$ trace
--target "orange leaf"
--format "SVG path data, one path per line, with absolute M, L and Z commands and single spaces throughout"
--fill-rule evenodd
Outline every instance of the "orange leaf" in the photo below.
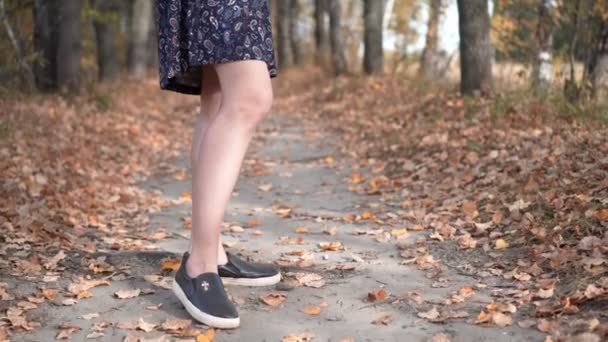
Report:
M 380 290 L 373 291 L 368 293 L 367 299 L 371 302 L 381 301 L 386 299 L 388 297 L 388 293 L 383 289 L 378 289 Z
M 181 260 L 176 258 L 173 258 L 169 259 L 164 259 L 161 264 L 161 270 L 164 271 L 177 271 L 179 268 L 181 264 Z

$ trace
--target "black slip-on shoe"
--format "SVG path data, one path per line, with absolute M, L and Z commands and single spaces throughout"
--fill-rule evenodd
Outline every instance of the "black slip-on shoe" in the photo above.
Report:
M 272 264 L 250 262 L 242 259 L 232 254 L 227 253 L 228 262 L 226 264 L 218 266 L 218 273 L 221 277 L 224 283 L 228 285 L 259 286 L 267 286 L 277 284 L 281 279 L 281 274 L 279 268 Z
M 176 273 L 172 287 L 173 291 L 190 315 L 196 320 L 211 327 L 226 329 L 235 328 L 239 326 L 240 320 L 237 310 L 226 294 L 221 278 L 218 274 L 211 272 L 201 274 L 194 278 L 188 277 L 185 266 L 188 255 L 184 254 L 180 267 Z

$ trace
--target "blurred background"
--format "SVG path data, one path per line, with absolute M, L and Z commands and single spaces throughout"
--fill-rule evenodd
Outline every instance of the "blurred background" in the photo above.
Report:
M 608 62 L 606 1 L 597 0 L 466 0 L 272 0 L 276 52 L 282 70 L 297 66 L 317 66 L 334 75 L 349 74 L 401 74 L 431 80 L 458 82 L 463 74 L 462 93 L 488 92 L 492 89 L 507 90 L 518 88 L 558 92 L 571 101 L 601 97 Z M 155 2 L 151 0 L 0 0 L 0 65 L 1 93 L 5 95 L 15 91 L 78 92 L 83 88 L 126 74 L 133 77 L 153 76 L 157 71 L 157 54 L 155 24 Z

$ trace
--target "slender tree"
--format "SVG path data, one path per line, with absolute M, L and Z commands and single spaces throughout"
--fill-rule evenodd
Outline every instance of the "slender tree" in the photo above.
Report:
M 440 70 L 439 64 L 438 47 L 438 34 L 439 22 L 443 7 L 443 0 L 430 0 L 429 7 L 429 18 L 427 24 L 427 28 L 425 44 L 421 58 L 420 73 L 426 80 L 433 80 L 437 78 Z
M 119 69 L 116 39 L 117 41 L 116 23 L 119 13 L 119 3 L 115 0 L 96 0 L 92 3 L 96 11 L 93 21 L 93 25 L 95 33 L 97 54 L 98 78 L 102 81 L 112 79 L 117 73 Z
M 297 27 L 298 23 L 298 19 L 300 12 L 300 5 L 298 0 L 287 0 L 289 8 L 288 13 L 289 13 L 288 18 L 289 37 L 292 57 L 293 57 L 293 64 L 301 64 L 304 58 L 303 54 L 303 50 L 301 44 L 301 38 Z
M 150 44 L 149 44 L 151 24 L 152 22 L 151 17 L 153 14 L 153 1 L 147 0 L 130 0 L 127 7 L 127 25 L 128 37 L 127 60 L 128 71 L 132 76 L 139 77 L 144 77 L 148 69 L 149 51 Z
M 329 49 L 329 42 L 327 34 L 327 27 L 326 23 L 327 13 L 327 0 L 315 0 L 315 43 L 316 51 L 315 55 L 318 62 L 324 64 L 325 62 L 325 56 L 327 56 L 327 52 Z
M 344 44 L 341 29 L 341 8 L 339 0 L 328 0 L 328 9 L 330 21 L 330 39 L 333 71 L 336 76 L 345 73 L 347 68 L 346 63 Z
M 487 0 L 457 0 L 459 19 L 460 47 L 461 73 L 461 93 L 470 95 L 477 91 L 484 93 L 490 92 L 492 87 L 492 63 L 493 53 L 490 38 L 490 21 Z
M 384 56 L 383 51 L 383 26 L 384 4 L 384 0 L 364 0 L 364 9 L 363 13 L 364 17 L 364 57 L 363 61 L 364 71 L 368 74 L 381 74 L 383 71 Z
M 13 26 L 10 21 L 7 15 L 4 0 L 0 0 L 0 20 L 2 23 L 15 52 L 15 56 L 20 70 L 22 70 L 22 75 L 26 82 L 28 87 L 32 90 L 35 86 L 34 75 L 31 68 L 29 63 L 25 59 L 25 55 L 23 47 L 23 43 L 21 38 L 17 31 L 13 29 Z
M 79 78 L 81 50 L 81 12 L 82 0 L 34 0 L 34 48 L 41 58 L 35 65 L 34 72 L 37 85 L 41 90 L 54 91 L 63 89 L 73 92 L 77 92 L 79 88 Z
M 538 48 L 532 76 L 533 87 L 538 91 L 545 92 L 551 84 L 553 71 L 552 68 L 552 60 L 554 21 L 555 10 L 557 5 L 555 0 L 539 0 L 538 11 L 538 20 L 536 34 L 537 44 Z
M 608 80 L 608 20 L 603 16 L 597 19 L 599 21 L 599 26 L 593 38 L 593 50 L 592 50 L 585 68 L 585 78 L 582 84 L 586 84 L 590 91 L 590 97 L 594 99 L 600 98 L 604 99 L 608 94 L 608 89 L 606 89 Z
M 291 0 L 279 0 L 276 2 L 277 8 L 277 54 L 279 66 L 283 68 L 293 64 L 293 57 L 291 48 L 290 29 L 289 21 Z

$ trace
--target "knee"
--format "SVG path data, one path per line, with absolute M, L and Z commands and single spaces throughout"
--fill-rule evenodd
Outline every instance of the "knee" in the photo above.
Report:
M 267 89 L 260 88 L 258 89 L 252 88 L 248 91 L 240 93 L 243 94 L 231 103 L 226 103 L 231 107 L 230 111 L 234 117 L 234 119 L 239 121 L 253 129 L 271 110 L 273 99 L 273 93 L 271 88 Z

